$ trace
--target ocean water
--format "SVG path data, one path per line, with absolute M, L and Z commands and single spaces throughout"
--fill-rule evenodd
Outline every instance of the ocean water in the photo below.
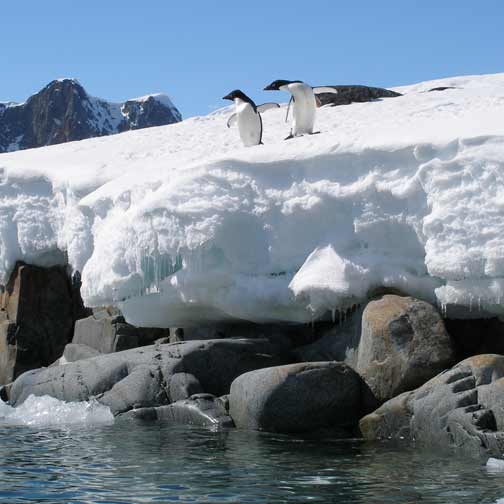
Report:
M 25 413 L 32 420 L 29 425 L 12 417 L 12 412 L 3 415 L 0 448 L 0 503 L 105 503 L 188 502 L 211 503 L 359 503 L 372 504 L 495 503 L 504 496 L 504 471 L 488 469 L 481 461 L 446 455 L 432 454 L 386 443 L 370 444 L 358 440 L 346 441 L 331 440 L 319 441 L 272 434 L 234 430 L 220 431 L 188 427 L 171 428 L 165 425 L 113 420 L 91 406 L 92 413 L 84 413 L 84 421 L 66 423 L 61 419 L 66 415 L 69 420 L 76 417 L 65 411 L 56 424 L 49 422 L 47 414 Z

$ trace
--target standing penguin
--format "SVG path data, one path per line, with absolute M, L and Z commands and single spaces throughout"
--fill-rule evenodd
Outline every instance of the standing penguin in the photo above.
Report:
M 313 87 L 301 81 L 276 80 L 264 88 L 264 90 L 280 90 L 289 92 L 291 97 L 287 111 L 287 119 L 291 102 L 293 102 L 293 119 L 291 132 L 287 139 L 306 134 L 314 134 L 313 130 L 315 121 L 317 101 L 315 95 L 322 93 L 337 93 L 336 89 L 329 87 Z
M 227 123 L 228 128 L 237 123 L 241 140 L 245 146 L 253 146 L 262 144 L 262 135 L 263 131 L 262 120 L 260 113 L 272 108 L 277 108 L 281 106 L 276 103 L 266 103 L 258 106 L 246 95 L 240 90 L 235 90 L 222 98 L 226 100 L 234 101 L 236 112 L 231 115 Z

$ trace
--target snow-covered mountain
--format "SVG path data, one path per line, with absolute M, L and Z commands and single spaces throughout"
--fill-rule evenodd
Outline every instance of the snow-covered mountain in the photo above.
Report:
M 318 110 L 317 125 L 321 134 L 283 141 L 290 128 L 285 122 L 285 106 L 263 114 L 265 146 L 242 148 L 237 131 L 225 128 L 230 109 L 163 127 L 44 148 L 0 155 L 0 282 L 6 279 L 17 258 L 44 265 L 65 260 L 82 273 L 83 295 L 87 305 L 118 303 L 129 321 L 140 326 L 185 325 L 232 318 L 260 321 L 304 322 L 361 301 L 375 288 L 386 286 L 439 303 L 452 314 L 475 316 L 504 313 L 504 74 L 445 79 L 396 89 L 405 96 Z M 435 87 L 452 87 L 443 91 L 426 92 Z
M 21 104 L 10 102 L 0 103 L 0 153 L 113 134 L 129 130 L 172 124 L 181 120 L 181 114 L 166 95 L 154 94 L 129 100 L 124 103 L 114 103 L 89 96 L 81 85 L 74 79 L 60 79 L 53 81 L 40 91 Z

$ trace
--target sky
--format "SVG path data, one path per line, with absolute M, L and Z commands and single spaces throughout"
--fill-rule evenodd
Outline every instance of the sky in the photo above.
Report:
M 457 75 L 504 72 L 504 0 L 361 0 L 357 1 L 243 0 L 145 0 L 141 1 L 121 0 L 47 0 L 0 0 L 0 101 L 23 101 L 55 78 L 76 77 L 90 94 L 113 101 L 119 101 L 155 92 L 167 93 L 185 117 L 205 114 L 227 104 L 220 98 L 238 87 L 257 102 L 288 100 L 280 93 L 262 92 L 263 87 L 275 79 L 303 80 L 313 85 L 360 84 L 386 87 Z

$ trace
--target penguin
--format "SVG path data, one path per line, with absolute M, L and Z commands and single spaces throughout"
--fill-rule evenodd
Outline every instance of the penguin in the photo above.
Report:
M 332 93 L 337 94 L 337 90 L 330 87 L 313 87 L 301 81 L 276 80 L 264 88 L 265 91 L 278 90 L 287 91 L 292 95 L 287 109 L 286 121 L 287 121 L 291 104 L 293 102 L 293 120 L 290 134 L 285 140 L 307 134 L 316 134 L 321 132 L 313 132 L 315 120 L 317 101 L 316 94 L 327 93 Z
M 281 106 L 276 103 L 267 103 L 257 106 L 252 99 L 251 99 L 240 90 L 235 90 L 222 98 L 226 100 L 234 101 L 236 112 L 230 116 L 227 122 L 228 128 L 237 123 L 241 140 L 244 146 L 248 146 L 263 145 L 262 138 L 263 129 L 261 113 L 272 108 L 277 108 Z

